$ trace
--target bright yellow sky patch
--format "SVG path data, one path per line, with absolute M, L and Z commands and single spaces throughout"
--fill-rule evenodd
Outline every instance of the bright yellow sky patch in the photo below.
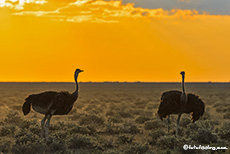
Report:
M 11 9 L 5 6 L 0 9 L 0 19 L 2 24 L 0 26 L 0 45 L 1 49 L 0 56 L 0 81 L 73 81 L 73 73 L 76 68 L 80 68 L 86 71 L 80 75 L 79 81 L 146 81 L 181 81 L 179 73 L 182 69 L 186 71 L 186 81 L 230 81 L 229 65 L 230 49 L 229 43 L 230 33 L 229 29 L 230 25 L 230 16 L 225 16 L 201 15 L 195 10 L 174 10 L 168 11 L 161 9 L 152 9 L 134 8 L 132 3 L 124 5 L 120 2 L 114 1 L 97 1 L 81 0 L 69 3 L 64 6 L 60 6 L 48 9 L 48 2 L 43 4 L 33 4 L 37 1 L 30 1 L 31 9 L 23 2 L 23 10 Z M 35 5 L 39 5 L 42 9 L 35 9 Z M 3 6 L 3 1 L 1 0 L 0 5 Z

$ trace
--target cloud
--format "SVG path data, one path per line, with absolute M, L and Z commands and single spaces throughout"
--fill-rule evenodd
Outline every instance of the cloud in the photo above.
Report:
M 47 1 L 45 0 L 0 0 L 0 7 L 6 7 L 17 10 L 23 10 L 25 5 L 30 4 L 34 4 L 41 5 L 47 3 Z
M 43 17 L 47 17 L 51 18 L 51 20 L 67 22 L 85 22 L 108 23 L 119 23 L 120 19 L 129 18 L 135 19 L 139 18 L 148 20 L 152 18 L 159 19 L 171 19 L 175 18 L 190 19 L 196 19 L 201 17 L 208 16 L 202 12 L 202 14 L 195 10 L 183 10 L 179 9 L 165 10 L 161 8 L 155 9 L 146 9 L 139 7 L 134 7 L 134 4 L 132 3 L 123 4 L 122 1 L 118 0 L 119 1 L 113 0 L 108 1 L 106 0 L 69 0 L 62 3 L 56 3 L 52 0 L 0 0 L 0 6 L 4 6 L 9 7 L 16 10 L 12 15 L 18 15 L 23 16 L 27 15 Z M 186 1 L 188 0 L 181 0 Z M 53 5 L 49 4 L 52 3 Z

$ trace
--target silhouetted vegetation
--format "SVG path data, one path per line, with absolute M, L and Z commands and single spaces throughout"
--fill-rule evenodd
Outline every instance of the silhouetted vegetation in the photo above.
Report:
M 73 109 L 68 115 L 62 116 L 54 116 L 51 122 L 49 139 L 46 142 L 45 139 L 40 137 L 41 133 L 40 121 L 44 116 L 31 110 L 31 114 L 25 117 L 19 107 L 24 103 L 23 99 L 33 91 L 41 91 L 49 89 L 60 90 L 66 89 L 68 91 L 75 88 L 73 84 L 41 84 L 40 86 L 31 84 L 29 85 L 12 85 L 13 87 L 0 88 L 0 111 L 2 115 L 0 122 L 0 153 L 21 153 L 25 154 L 38 153 L 52 153 L 103 154 L 153 154 L 157 153 L 168 154 L 174 154 L 201 153 L 205 154 L 218 153 L 229 153 L 229 150 L 219 150 L 215 151 L 209 150 L 190 150 L 184 151 L 183 144 L 222 147 L 230 147 L 230 130 L 229 113 L 230 91 L 228 92 L 222 84 L 223 88 L 205 87 L 205 85 L 193 85 L 187 84 L 190 88 L 192 92 L 196 92 L 205 101 L 207 110 L 204 115 L 199 121 L 192 123 L 190 119 L 190 115 L 182 115 L 179 130 L 179 136 L 175 138 L 175 127 L 177 116 L 170 116 L 170 133 L 167 132 L 167 119 L 162 121 L 155 115 L 158 106 L 161 93 L 167 89 L 180 88 L 180 84 L 157 84 L 142 84 L 138 83 L 134 84 L 95 84 L 89 83 L 80 85 L 79 99 L 74 105 Z M 17 96 L 13 94 L 21 90 Z M 24 87 L 22 91 L 20 86 Z M 226 95 L 227 91 L 229 95 Z

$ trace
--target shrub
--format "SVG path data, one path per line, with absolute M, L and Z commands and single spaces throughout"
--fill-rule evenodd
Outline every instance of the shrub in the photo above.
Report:
M 162 129 L 158 129 L 156 130 L 152 130 L 149 134 L 150 139 L 149 142 L 151 145 L 155 145 L 158 138 L 165 135 L 165 133 Z
M 144 124 L 144 128 L 147 130 L 157 129 L 162 127 L 165 125 L 161 122 L 163 121 L 157 120 L 152 120 L 150 121 L 146 121 Z
M 32 154 L 41 153 L 46 153 L 46 149 L 47 149 L 46 145 L 41 143 L 42 142 L 37 142 L 33 143 L 34 144 L 27 146 L 29 145 L 23 144 L 18 145 L 20 144 L 18 144 L 14 145 L 12 149 L 12 153 L 19 154 L 30 154 L 34 153 Z
M 119 136 L 117 140 L 118 143 L 121 144 L 131 143 L 133 140 L 134 136 L 123 134 Z
M 220 138 L 225 140 L 230 141 L 230 122 L 226 122 L 224 123 L 223 123 L 222 127 L 217 131 L 219 132 L 217 132 L 220 137 Z
M 117 113 L 121 116 L 119 117 L 126 118 L 132 118 L 132 116 L 129 112 L 125 111 L 121 111 Z
M 47 142 L 47 146 L 49 147 L 48 151 L 53 153 L 56 152 L 62 152 L 66 151 L 66 148 L 65 143 L 63 139 L 63 135 L 62 135 L 61 136 L 59 131 L 58 135 L 56 134 L 52 135 L 52 136 L 50 135 L 48 140 Z M 64 132 L 61 133 L 61 134 L 64 134 Z
M 69 148 L 76 149 L 82 148 L 85 149 L 91 149 L 95 147 L 95 143 L 89 136 L 83 135 L 74 135 L 70 138 L 69 143 Z
M 104 124 L 104 120 L 100 117 L 96 116 L 98 115 L 91 114 L 90 115 L 86 115 L 81 118 L 79 124 L 82 125 L 103 125 Z
M 224 119 L 230 119 L 230 113 L 229 112 L 225 114 L 223 116 Z
M 160 137 L 157 139 L 157 140 L 156 144 L 161 147 L 164 148 L 174 149 L 179 143 L 178 137 L 177 139 L 174 135 L 165 135 Z
M 19 127 L 23 129 L 28 129 L 30 126 L 37 125 L 37 121 L 33 120 L 28 120 L 30 121 L 24 120 L 20 123 Z
M 148 102 L 149 101 L 139 99 L 138 101 L 134 103 L 136 106 L 136 107 L 141 108 L 145 108 L 145 107 Z
M 107 154 L 120 154 L 119 150 L 118 152 L 117 149 L 109 149 L 105 151 L 102 153 Z
M 69 132 L 72 134 L 77 134 L 75 133 L 84 134 L 91 134 L 91 132 L 87 127 L 79 126 L 76 125 L 76 126 L 70 129 Z
M 200 143 L 206 144 L 213 143 L 217 142 L 217 135 L 213 133 L 212 132 L 210 129 L 205 128 L 201 128 L 194 134 L 193 134 L 191 138 L 194 140 L 199 142 Z
M 19 114 L 17 113 L 19 112 L 11 111 L 13 110 L 9 111 L 9 112 L 4 120 L 4 122 L 10 124 L 14 124 L 20 126 L 20 125 L 23 120 Z
M 11 148 L 13 143 L 12 140 L 8 139 L 10 138 L 1 137 L 0 140 L 0 153 L 9 153 L 9 152 Z
M 182 118 L 179 125 L 182 127 L 183 127 L 187 128 L 188 124 L 192 123 L 191 122 L 191 120 L 187 118 L 183 118 L 183 120 Z
M 211 116 L 209 112 L 204 112 L 204 115 L 199 119 L 206 120 L 210 120 L 211 118 Z
M 64 140 L 67 139 L 70 133 L 70 131 L 68 130 L 60 130 L 56 131 L 50 135 L 52 135 L 52 138 L 50 139 L 55 140 L 60 139 Z
M 38 135 L 39 137 L 41 134 L 41 126 L 40 126 L 37 124 L 33 125 L 30 125 L 28 129 L 28 130 L 34 134 Z
M 145 116 L 138 116 L 135 120 L 136 123 L 141 124 L 142 124 L 147 121 L 151 119 Z
M 39 140 L 40 138 L 40 137 L 36 135 L 31 133 L 32 132 L 26 131 L 28 130 L 21 129 L 15 136 L 16 140 L 16 144 L 19 145 L 29 145 L 34 143 L 34 142 Z
M 12 135 L 13 136 L 15 132 L 16 128 L 15 126 L 11 125 L 7 125 L 0 127 L 0 136 L 5 136 Z
M 187 135 L 191 135 L 198 132 L 199 129 L 207 129 L 212 130 L 214 129 L 214 125 L 218 125 L 219 123 L 219 122 L 212 120 L 206 120 L 204 121 L 200 121 L 193 123 L 188 124 L 186 129 L 185 130 L 185 131 Z
M 69 119 L 73 120 L 74 121 L 79 120 L 83 115 L 84 114 L 74 113 L 70 116 L 69 115 Z
M 104 152 L 104 150 L 110 148 L 108 149 L 114 148 L 113 142 L 114 144 L 114 138 L 112 137 L 108 137 L 106 138 L 100 138 L 98 142 L 99 142 L 100 146 L 98 146 L 98 148 L 103 150 Z
M 199 123 L 201 128 L 213 130 L 214 128 L 214 124 L 216 124 L 211 121 L 213 120 L 204 120 L 206 121 L 202 121 Z
M 222 112 L 222 113 L 229 112 L 230 111 L 230 107 L 218 107 L 217 109 L 216 107 L 216 112 L 219 112 L 217 113 Z
M 123 121 L 120 116 L 115 116 L 117 115 L 110 117 L 108 118 L 108 122 L 117 123 L 122 123 Z
M 120 126 L 114 125 L 113 125 L 110 123 L 106 125 L 105 131 L 106 133 L 111 135 L 115 134 L 119 134 L 120 132 Z
M 140 131 L 137 126 L 131 123 L 125 123 L 120 127 L 120 131 L 121 133 L 136 134 L 140 132 Z
M 133 145 L 132 145 L 129 147 L 128 148 L 125 152 L 127 154 L 142 154 L 148 151 L 149 150 L 149 146 L 146 144 L 135 144 Z

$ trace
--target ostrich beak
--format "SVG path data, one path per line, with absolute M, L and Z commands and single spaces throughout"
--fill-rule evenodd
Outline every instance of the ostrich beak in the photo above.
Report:
M 84 70 L 80 70 L 80 72 L 84 72 Z

